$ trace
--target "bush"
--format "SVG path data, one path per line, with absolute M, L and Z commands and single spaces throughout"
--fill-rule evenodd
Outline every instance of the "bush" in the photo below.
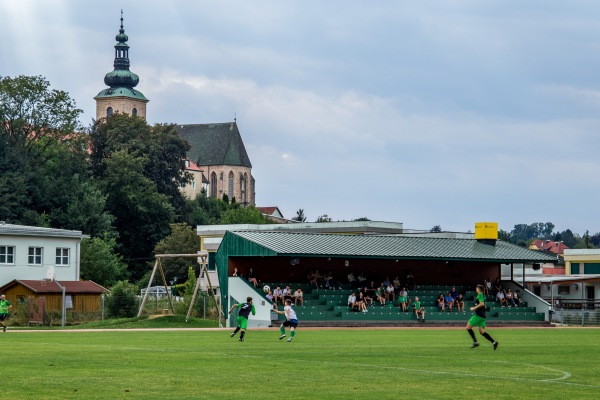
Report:
M 119 281 L 112 287 L 110 295 L 107 296 L 105 305 L 109 316 L 115 318 L 130 318 L 136 316 L 138 309 L 138 294 L 139 290 L 138 287 L 125 281 Z

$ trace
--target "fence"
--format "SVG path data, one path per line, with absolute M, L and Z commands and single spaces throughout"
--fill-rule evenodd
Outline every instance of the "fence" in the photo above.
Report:
M 563 325 L 595 326 L 600 325 L 600 300 L 555 300 L 551 321 Z

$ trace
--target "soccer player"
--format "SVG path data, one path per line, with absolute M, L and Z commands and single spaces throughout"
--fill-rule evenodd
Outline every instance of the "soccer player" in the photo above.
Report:
M 476 300 L 476 305 L 470 308 L 471 311 L 476 313 L 469 320 L 467 323 L 466 328 L 473 340 L 472 348 L 480 346 L 476 339 L 475 334 L 472 328 L 478 326 L 480 334 L 492 343 L 494 351 L 498 346 L 498 342 L 496 341 L 485 331 L 486 325 L 485 297 L 483 293 L 484 291 L 483 285 L 476 285 L 476 291 L 477 295 Z
M 242 331 L 240 335 L 239 341 L 243 342 L 245 334 L 247 327 L 249 314 L 255 315 L 256 313 L 255 307 L 252 303 L 252 297 L 247 297 L 246 303 L 240 304 L 234 304 L 229 311 L 230 315 L 236 307 L 239 309 L 237 321 L 237 326 L 233 333 L 229 336 L 234 337 L 238 331 Z
M 11 307 L 12 309 L 12 305 L 6 299 L 6 297 L 3 293 L 1 297 L 0 295 L 0 323 L 2 324 L 3 328 L 3 332 L 6 332 L 7 328 L 7 327 L 4 322 L 8 316 L 8 312 Z
M 421 320 L 422 317 L 422 321 L 424 324 L 425 320 L 425 310 L 418 297 L 415 297 L 415 300 L 412 305 L 414 311 L 418 322 Z
M 295 335 L 295 330 L 298 324 L 298 320 L 295 312 L 292 308 L 291 304 L 291 300 L 287 299 L 285 303 L 284 311 L 280 311 L 276 309 L 272 310 L 278 314 L 285 315 L 286 319 L 280 327 L 281 336 L 278 338 L 281 340 L 286 337 L 285 328 L 290 326 L 290 337 L 286 342 L 291 342 Z

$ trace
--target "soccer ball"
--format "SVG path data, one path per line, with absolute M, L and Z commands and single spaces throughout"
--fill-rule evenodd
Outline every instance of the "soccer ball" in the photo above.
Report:
M 271 288 L 267 285 L 266 285 L 264 286 L 263 287 L 263 291 L 266 293 L 270 292 Z

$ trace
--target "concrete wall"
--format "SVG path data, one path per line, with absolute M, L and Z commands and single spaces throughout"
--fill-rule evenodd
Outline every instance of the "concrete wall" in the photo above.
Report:
M 15 246 L 15 256 L 13 264 L 0 264 L 0 285 L 3 285 L 15 279 L 33 280 L 37 280 L 46 278 L 48 267 L 53 267 L 55 272 L 55 279 L 59 281 L 76 281 L 80 279 L 80 240 L 73 238 L 51 237 L 27 236 L 0 235 L 0 246 Z M 28 263 L 28 257 L 29 247 L 39 247 L 43 248 L 42 253 L 43 257 L 41 265 L 32 265 Z M 56 266 L 56 248 L 69 248 L 69 266 Z
M 232 297 L 236 299 L 239 304 L 245 302 L 247 297 L 252 297 L 256 312 L 254 316 L 250 315 L 248 323 L 248 327 L 269 327 L 271 324 L 271 311 L 273 307 L 272 303 L 266 300 L 251 286 L 245 281 L 238 277 L 229 277 L 228 281 L 229 289 L 229 297 Z M 227 310 L 223 310 L 226 314 L 233 304 L 230 302 L 227 306 Z M 227 318 L 227 326 L 230 327 L 229 318 Z

